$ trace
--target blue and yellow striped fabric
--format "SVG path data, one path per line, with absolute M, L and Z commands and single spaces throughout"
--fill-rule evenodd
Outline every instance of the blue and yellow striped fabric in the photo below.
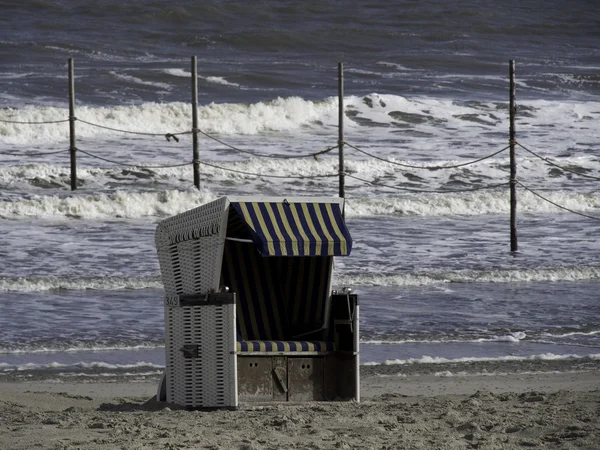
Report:
M 343 219 L 339 204 L 335 203 L 293 203 L 285 202 L 233 202 L 231 205 L 247 225 L 254 243 L 262 256 L 345 256 L 351 254 L 352 240 Z
M 236 320 L 238 351 L 247 352 L 270 352 L 333 351 L 333 343 L 317 341 L 301 341 L 294 338 L 294 334 L 300 334 L 319 329 L 323 324 L 324 308 L 328 293 L 328 280 L 330 275 L 331 257 L 280 257 L 264 258 L 260 256 L 252 243 L 226 241 L 221 272 L 221 284 L 229 287 L 236 295 Z M 313 336 L 312 339 L 330 339 L 325 336 L 319 337 Z
M 327 352 L 335 350 L 333 342 L 312 341 L 237 341 L 237 351 L 242 352 Z
M 224 250 L 221 274 L 221 284 L 228 286 L 236 295 L 237 334 L 239 340 L 284 340 L 290 336 L 289 324 L 282 293 L 279 284 L 276 262 L 270 258 L 262 258 L 252 244 L 231 241 L 227 241 Z

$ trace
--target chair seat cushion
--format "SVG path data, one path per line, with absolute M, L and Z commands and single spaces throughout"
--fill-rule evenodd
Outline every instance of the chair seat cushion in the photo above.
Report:
M 271 341 L 255 340 L 253 341 L 237 341 L 237 351 L 240 352 L 330 352 L 335 350 L 334 342 L 316 341 Z

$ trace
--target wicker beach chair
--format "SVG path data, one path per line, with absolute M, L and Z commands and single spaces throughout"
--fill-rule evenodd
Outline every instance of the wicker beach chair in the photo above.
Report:
M 157 399 L 190 408 L 236 408 L 240 402 L 267 402 L 325 400 L 359 400 L 359 360 L 358 297 L 348 289 L 338 292 L 330 291 L 334 256 L 346 256 L 351 252 L 352 241 L 342 216 L 343 198 L 280 198 L 224 197 L 207 204 L 162 221 L 156 230 L 156 243 L 165 293 L 165 325 L 166 369 L 158 389 Z

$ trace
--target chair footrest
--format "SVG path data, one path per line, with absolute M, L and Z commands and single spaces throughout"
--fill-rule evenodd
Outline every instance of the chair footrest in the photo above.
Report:
M 330 352 L 335 350 L 335 346 L 333 342 L 319 341 L 237 341 L 237 351 L 247 353 L 258 352 L 262 353 L 275 352 L 273 353 L 288 352 Z

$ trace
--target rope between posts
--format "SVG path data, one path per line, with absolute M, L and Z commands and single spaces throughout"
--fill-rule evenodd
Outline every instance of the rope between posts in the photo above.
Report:
M 67 122 L 70 120 L 68 119 L 59 120 L 55 121 L 13 121 L 0 119 L 0 122 L 6 123 L 19 124 L 32 124 L 30 125 L 39 124 L 54 124 Z
M 225 168 L 214 164 L 201 161 L 200 164 L 219 169 L 226 171 L 247 175 L 258 177 L 272 178 L 295 179 L 312 179 L 319 178 L 336 177 L 339 175 L 337 174 L 312 175 L 308 176 L 278 175 L 267 175 L 252 173 L 234 169 Z
M 185 134 L 191 134 L 193 131 L 186 131 L 174 133 L 156 133 L 138 132 L 120 129 L 115 128 L 101 125 L 89 122 L 82 119 L 74 118 L 78 121 L 91 126 L 100 128 L 112 131 L 125 133 L 129 134 L 151 136 L 162 136 L 166 138 L 169 142 L 171 137 L 178 141 L 177 136 Z
M 514 142 L 520 147 L 534 156 L 553 166 L 557 167 L 568 172 L 573 173 L 579 176 L 587 178 L 596 180 L 600 180 L 600 177 L 596 177 L 589 175 L 587 175 L 557 164 L 527 148 L 518 142 Z
M 600 217 L 593 216 L 578 212 L 571 209 L 567 208 L 552 201 L 531 189 L 529 188 L 519 181 L 515 182 L 534 195 L 547 202 L 558 208 L 577 215 L 588 218 L 596 220 L 600 220 Z
M 375 182 L 363 179 L 347 173 L 344 173 L 345 176 L 361 181 L 370 185 L 405 191 L 411 192 L 422 193 L 452 193 L 469 192 L 489 189 L 493 189 L 501 186 L 505 186 L 509 183 L 506 182 L 492 185 L 462 189 L 455 189 L 433 190 L 425 190 L 410 188 L 406 188 L 397 186 L 393 186 Z
M 436 170 L 456 168 L 466 166 L 477 163 L 495 156 L 505 151 L 510 148 L 510 145 L 487 156 L 471 161 L 454 165 L 434 166 L 419 166 L 396 162 L 391 160 L 374 155 L 348 143 L 344 142 L 346 145 L 359 152 L 376 159 L 382 161 L 392 164 L 408 168 L 428 170 Z
M 179 164 L 167 165 L 163 165 L 149 166 L 123 163 L 98 156 L 80 149 L 75 149 L 78 151 L 90 157 L 104 161 L 110 163 L 122 166 L 130 167 L 134 167 L 142 169 L 151 169 L 170 168 L 181 167 L 193 164 L 191 162 Z
M 311 156 L 315 158 L 319 155 L 327 153 L 339 146 L 337 144 L 319 152 L 315 152 L 307 154 L 290 156 L 292 155 L 280 155 L 274 154 L 266 155 L 257 153 L 247 150 L 241 149 L 235 146 L 229 144 L 201 130 L 197 130 L 202 134 L 207 137 L 233 150 L 243 153 L 249 154 L 253 156 L 258 157 L 280 159 L 295 159 L 300 158 L 311 157 Z

